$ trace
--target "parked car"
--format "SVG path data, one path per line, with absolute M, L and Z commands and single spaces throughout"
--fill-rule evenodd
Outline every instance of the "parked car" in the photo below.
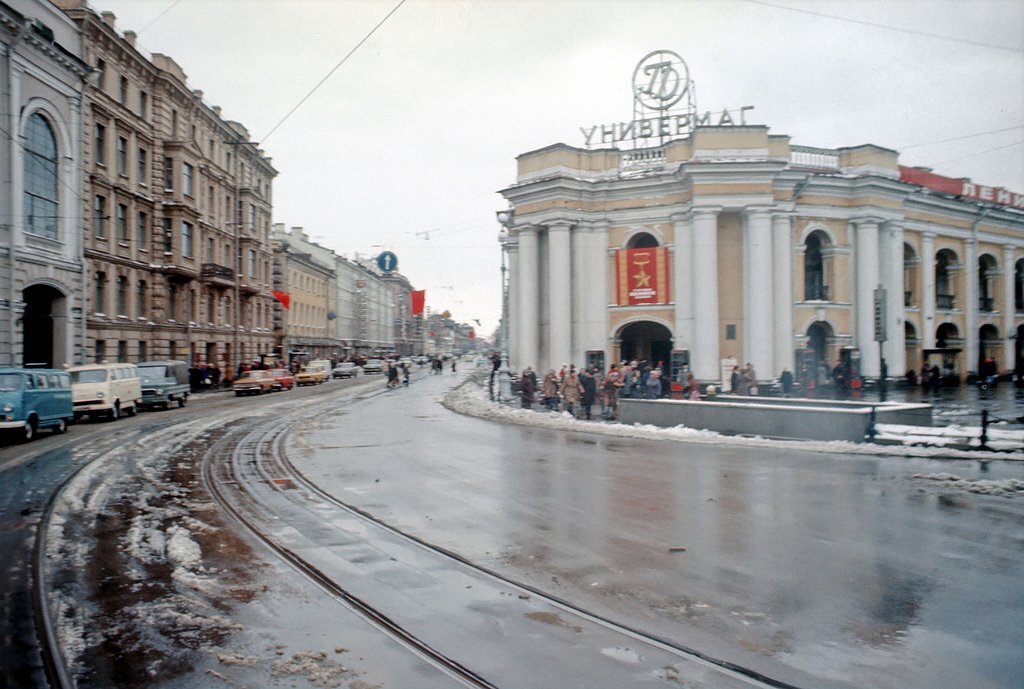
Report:
M 308 362 L 304 367 L 315 367 L 321 369 L 325 375 L 325 380 L 328 379 L 331 373 L 333 366 L 331 360 L 313 360 Z
M 249 395 L 258 395 L 273 391 L 276 384 L 276 380 L 269 370 L 250 370 L 234 381 L 233 388 L 236 396 Z
M 332 378 L 351 378 L 356 376 L 358 372 L 358 366 L 353 362 L 341 362 L 332 370 Z
M 378 374 L 384 372 L 384 362 L 379 359 L 368 359 L 362 367 L 364 374 Z
M 188 363 L 181 361 L 165 360 L 167 361 L 152 361 L 140 363 L 138 367 L 142 388 L 142 395 L 141 408 L 145 409 L 158 406 L 168 409 L 173 401 L 180 408 L 186 405 L 190 392 Z
M 303 367 L 301 371 L 295 375 L 295 383 L 299 386 L 321 384 L 327 381 L 328 375 L 325 369 L 320 366 L 311 364 Z
M 274 389 L 276 391 L 291 390 L 295 385 L 295 378 L 291 372 L 287 369 L 281 368 L 275 368 L 270 371 L 271 375 L 275 378 L 276 383 Z
M 26 442 L 35 438 L 39 428 L 51 428 L 54 433 L 63 433 L 74 419 L 74 411 L 71 392 L 71 377 L 67 372 L 50 369 L 30 369 L 0 368 L 0 430 Z
M 137 367 L 131 364 L 119 363 L 102 363 L 76 366 L 67 369 L 71 376 L 75 420 L 85 417 L 105 416 L 111 420 L 117 420 L 122 415 L 135 416 L 142 401 L 141 381 Z

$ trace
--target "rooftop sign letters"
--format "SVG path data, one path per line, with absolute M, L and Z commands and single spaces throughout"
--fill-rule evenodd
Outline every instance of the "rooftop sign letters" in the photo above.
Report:
M 748 106 L 698 113 L 695 98 L 695 87 L 689 75 L 688 67 L 681 57 L 672 51 L 657 50 L 644 57 L 633 70 L 632 85 L 634 106 L 632 121 L 580 128 L 587 146 L 598 144 L 614 144 L 624 141 L 631 141 L 636 145 L 647 146 L 649 139 L 657 139 L 660 144 L 671 139 L 689 136 L 697 126 L 726 126 L 746 124 L 746 112 L 754 107 Z

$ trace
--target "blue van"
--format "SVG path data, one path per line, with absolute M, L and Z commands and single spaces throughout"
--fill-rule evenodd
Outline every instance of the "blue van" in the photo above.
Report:
M 65 371 L 50 369 L 32 369 L 0 368 L 0 430 L 26 442 L 35 438 L 37 430 L 50 427 L 56 433 L 63 433 L 74 418 L 71 390 L 71 375 Z

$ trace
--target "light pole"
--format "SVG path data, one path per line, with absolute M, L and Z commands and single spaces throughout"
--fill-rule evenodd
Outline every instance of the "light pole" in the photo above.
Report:
M 509 229 L 514 221 L 514 210 L 510 209 L 503 211 L 498 211 L 496 215 L 498 221 L 502 226 L 498 237 L 501 248 L 502 311 L 501 326 L 501 364 L 498 372 L 499 382 L 499 400 L 505 402 L 511 401 L 512 395 L 510 372 L 508 358 L 508 286 L 506 262 L 507 244 L 509 240 Z

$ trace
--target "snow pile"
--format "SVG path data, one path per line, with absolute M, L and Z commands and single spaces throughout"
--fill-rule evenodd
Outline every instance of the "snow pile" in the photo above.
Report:
M 936 427 L 909 426 L 886 424 L 877 424 L 878 440 L 897 441 L 909 445 L 920 445 L 980 447 L 982 429 L 978 427 L 961 426 L 956 424 Z M 987 446 L 995 450 L 1012 451 L 1024 448 L 1024 431 L 994 428 L 990 426 L 987 431 Z
M 1016 479 L 990 480 L 980 479 L 976 480 L 966 479 L 956 475 L 947 473 L 940 473 L 936 474 L 915 474 L 913 478 L 931 481 L 939 484 L 964 490 L 973 493 L 1011 498 L 1018 497 L 1024 497 L 1024 480 Z
M 501 404 L 490 400 L 480 379 L 471 378 L 447 393 L 439 402 L 452 411 L 470 416 L 532 427 L 601 435 L 705 444 L 727 444 L 751 447 L 786 448 L 840 454 L 877 456 L 940 457 L 1016 460 L 1024 460 L 1024 443 L 1017 446 L 1021 449 L 1010 453 L 957 449 L 951 447 L 917 446 L 912 440 L 898 445 L 882 445 L 841 441 L 807 441 L 767 439 L 760 437 L 734 436 L 680 426 L 665 428 L 648 425 L 580 420 L 566 413 L 552 413 L 545 410 L 534 411 Z M 904 427 L 925 430 L 942 430 L 922 427 Z M 900 437 L 893 433 L 892 439 L 899 443 Z M 1020 433 L 1016 431 L 1001 431 L 1010 434 Z M 957 443 L 955 438 L 948 441 L 952 445 Z

